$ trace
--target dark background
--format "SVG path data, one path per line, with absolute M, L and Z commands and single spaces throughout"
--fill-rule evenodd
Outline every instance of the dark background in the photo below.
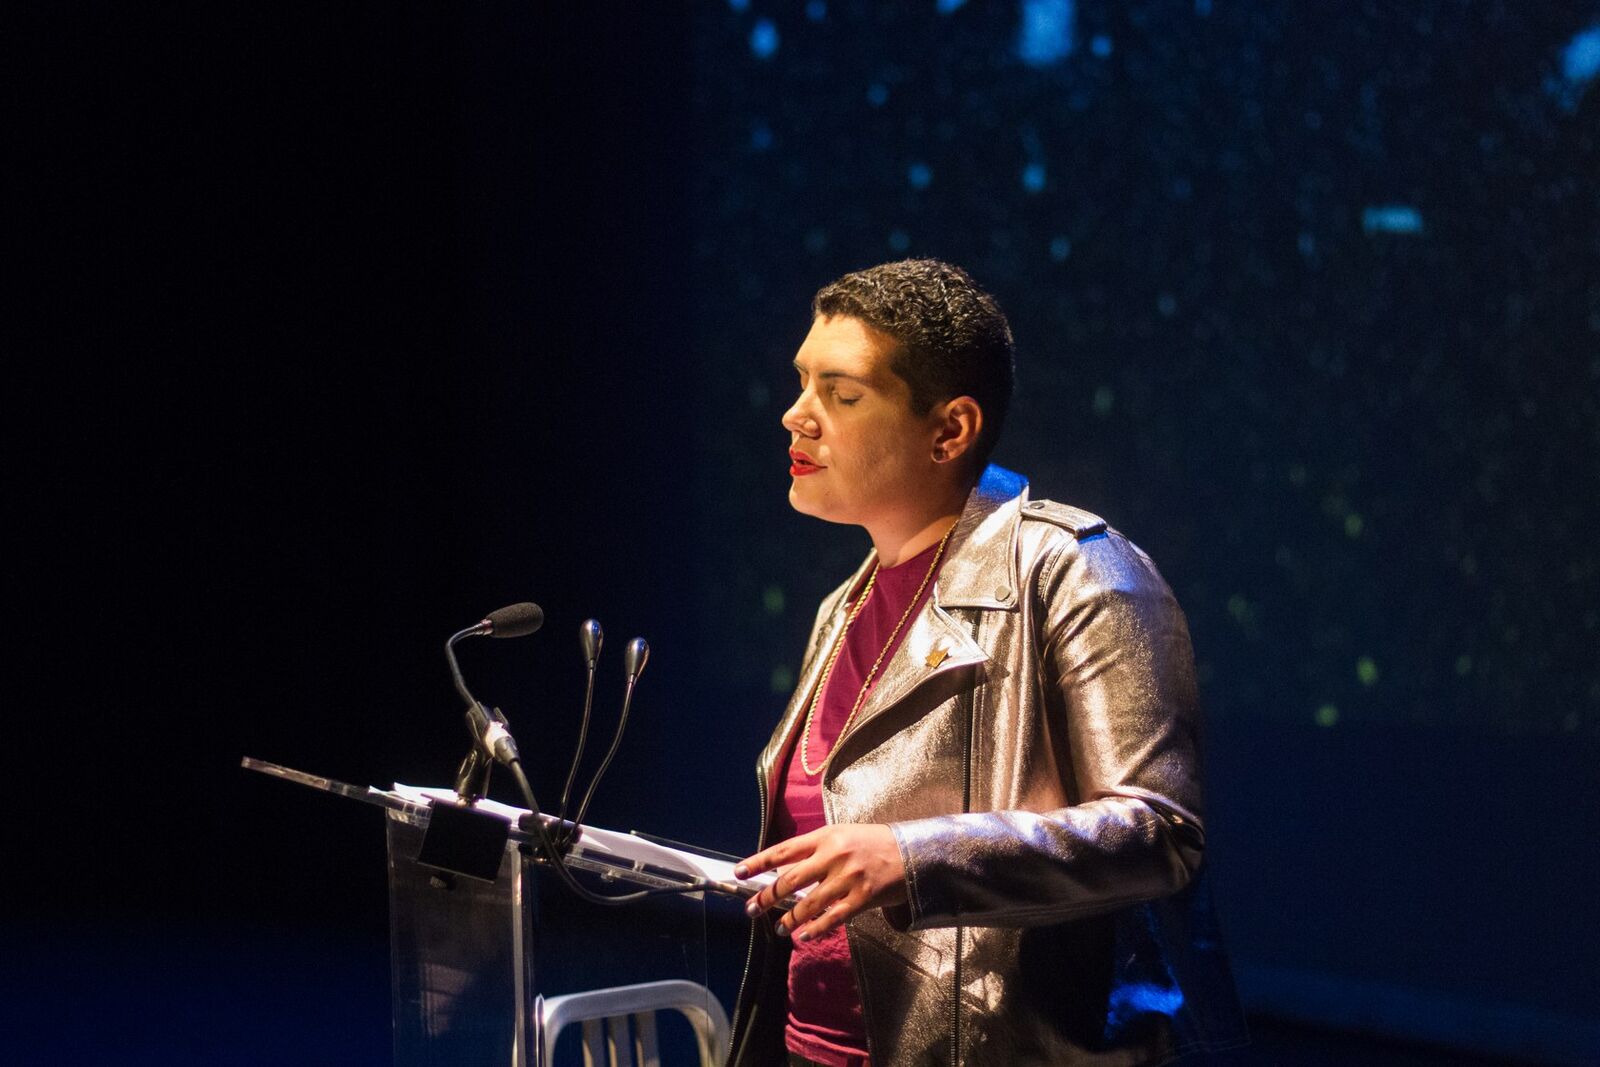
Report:
M 1600 13 L 1578 5 L 1410 4 L 1267 13 L 1222 3 L 606 5 L 575 11 L 530 5 L 15 6 L 7 12 L 14 144 L 8 411 L 10 722 L 5 1045 L 30 1060 L 374 1062 L 388 1056 L 384 851 L 376 813 L 237 770 L 247 754 L 356 783 L 445 782 L 465 743 L 440 649 L 445 636 L 504 602 L 535 598 L 550 620 L 535 638 L 462 648 L 475 689 L 510 715 L 544 796 L 556 793 L 582 701 L 576 627 L 591 614 L 609 631 L 598 709 L 607 728 L 620 695 L 620 645 L 642 633 L 655 650 L 622 751 L 592 817 L 742 852 L 756 833 L 751 761 L 781 706 L 815 602 L 865 551 L 860 532 L 820 527 L 787 511 L 780 426 L 811 291 L 842 271 L 910 253 L 961 262 L 1002 299 L 1018 335 L 1022 390 L 997 460 L 1031 475 L 1037 492 L 1099 511 L 1155 556 L 1190 616 L 1208 709 L 1211 849 L 1224 920 L 1264 1062 L 1435 1062 L 1491 1055 L 1581 1063 L 1600 1048 L 1592 893 L 1600 737 L 1600 573 L 1591 533 L 1600 514 L 1600 250 L 1593 67 Z

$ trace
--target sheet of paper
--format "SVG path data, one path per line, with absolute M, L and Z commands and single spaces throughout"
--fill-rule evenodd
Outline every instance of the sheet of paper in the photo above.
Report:
M 734 877 L 733 862 L 670 847 L 632 835 L 585 824 L 577 847 L 584 853 L 631 863 L 645 863 L 701 877 L 714 882 L 750 888 L 752 892 L 772 882 L 776 876 L 772 871 L 743 881 Z M 393 792 L 417 804 L 424 804 L 431 800 L 447 803 L 456 802 L 456 794 L 449 788 L 412 786 L 396 783 Z M 515 825 L 522 815 L 528 814 L 527 810 L 484 798 L 476 805 L 481 809 L 507 818 Z

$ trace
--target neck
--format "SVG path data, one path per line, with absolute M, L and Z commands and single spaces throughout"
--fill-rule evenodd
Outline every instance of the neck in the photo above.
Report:
M 894 567 L 937 543 L 958 519 L 966 501 L 969 490 L 965 488 L 953 488 L 949 492 L 919 508 L 885 521 L 867 526 L 881 567 Z

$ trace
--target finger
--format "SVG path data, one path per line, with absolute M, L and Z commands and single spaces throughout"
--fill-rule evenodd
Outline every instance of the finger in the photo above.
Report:
M 779 898 L 775 894 L 777 879 L 773 881 L 756 892 L 746 903 L 746 913 L 752 916 L 756 915 L 773 907 Z M 780 879 L 785 871 L 780 867 L 779 872 Z
M 753 916 L 773 906 L 778 898 L 775 894 L 774 889 L 777 883 L 777 878 L 760 888 L 747 900 L 746 907 L 747 913 Z M 785 871 L 781 863 L 773 863 L 771 867 L 762 869 L 776 869 L 780 878 Z M 752 857 L 751 863 L 757 857 Z M 749 875 L 744 877 L 754 877 Z
M 737 878 L 746 879 L 792 862 L 809 854 L 814 848 L 815 831 L 781 842 L 742 860 L 735 866 L 734 873 Z
M 747 913 L 754 915 L 776 906 L 779 902 L 805 887 L 821 880 L 827 873 L 826 865 L 819 860 L 809 858 L 801 862 L 780 870 L 779 874 L 772 884 L 762 889 L 747 905 Z
M 796 941 L 805 942 L 815 940 L 827 935 L 847 921 L 850 917 L 862 910 L 862 899 L 856 894 L 847 894 L 835 900 L 823 913 L 807 922 L 803 922 L 792 929 L 791 935 Z
M 807 892 L 783 918 L 789 930 L 793 930 L 820 915 L 829 907 L 848 893 L 849 887 L 836 877 L 827 877 Z
M 735 877 L 742 880 L 747 879 L 770 869 L 780 861 L 776 859 L 784 845 L 778 845 L 757 853 L 738 862 L 733 869 Z
M 734 876 L 741 880 L 749 879 L 776 866 L 781 862 L 778 858 L 787 842 L 781 844 L 757 853 L 738 862 L 734 868 Z

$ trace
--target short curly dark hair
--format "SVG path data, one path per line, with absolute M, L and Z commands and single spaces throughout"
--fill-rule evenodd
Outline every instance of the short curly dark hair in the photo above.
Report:
M 963 395 L 974 397 L 983 412 L 983 428 L 974 449 L 975 475 L 981 472 L 1000 435 L 1014 388 L 1014 343 L 1009 324 L 994 298 L 959 267 L 934 259 L 906 259 L 846 274 L 818 291 L 812 301 L 813 316 L 855 318 L 893 338 L 899 345 L 891 360 L 891 369 L 909 385 L 912 410 L 921 416 L 936 404 Z

